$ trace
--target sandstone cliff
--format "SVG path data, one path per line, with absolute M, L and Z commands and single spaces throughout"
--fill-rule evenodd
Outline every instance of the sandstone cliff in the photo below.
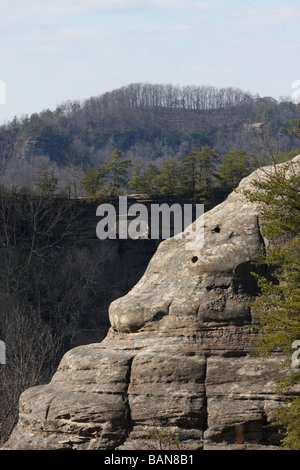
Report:
M 254 335 L 253 322 L 248 304 L 257 294 L 257 288 L 251 273 L 253 269 L 251 263 L 259 253 L 263 240 L 260 230 L 259 206 L 248 202 L 241 193 L 243 189 L 248 188 L 253 178 L 263 177 L 265 170 L 260 170 L 241 181 L 239 187 L 222 203 L 205 214 L 205 240 L 203 248 L 197 251 L 186 250 L 185 240 L 169 239 L 161 243 L 142 278 L 128 294 L 112 303 L 109 312 L 111 327 L 105 339 L 100 343 L 80 346 L 69 351 L 63 358 L 50 383 L 26 390 L 21 396 L 19 421 L 5 448 L 18 449 L 143 449 L 152 430 L 162 429 L 169 435 L 178 435 L 184 449 L 270 449 L 277 445 L 279 438 L 278 431 L 265 427 L 272 419 L 272 412 L 282 401 L 276 392 L 274 380 L 278 377 L 278 357 L 263 359 L 251 356 L 251 339 Z M 295 157 L 294 162 L 299 169 L 300 157 Z

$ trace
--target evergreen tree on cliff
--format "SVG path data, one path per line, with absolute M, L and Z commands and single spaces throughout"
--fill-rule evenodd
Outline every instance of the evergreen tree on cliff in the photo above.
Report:
M 121 151 L 117 149 L 115 149 L 111 156 L 109 161 L 105 164 L 105 168 L 107 173 L 107 187 L 109 195 L 114 196 L 119 196 L 121 193 L 121 189 L 126 186 L 128 179 L 127 174 L 131 163 L 129 160 L 125 159 Z
M 214 149 L 206 145 L 205 147 L 191 151 L 182 161 L 181 171 L 182 177 L 182 188 L 184 193 L 196 195 L 204 202 L 210 199 L 213 185 L 215 167 L 218 157 Z
M 125 159 L 122 153 L 116 148 L 111 155 L 110 160 L 103 164 L 93 168 L 87 171 L 81 182 L 84 190 L 87 196 L 93 197 L 110 196 L 115 197 L 122 194 L 122 188 L 126 186 L 127 182 L 127 175 L 131 162 Z
M 216 176 L 219 181 L 219 185 L 223 188 L 231 191 L 237 187 L 242 178 L 250 174 L 251 170 L 254 170 L 254 166 L 249 155 L 243 150 L 233 148 L 226 153 L 223 158 L 219 168 Z
M 272 280 L 262 276 L 256 276 L 261 289 L 261 293 L 252 305 L 252 310 L 259 320 L 259 329 L 264 333 L 256 343 L 256 352 L 265 357 L 274 352 L 282 352 L 287 359 L 282 363 L 290 372 L 287 378 L 279 382 L 279 390 L 286 392 L 293 386 L 300 383 L 300 362 L 297 358 L 300 353 L 300 232 L 300 176 L 292 162 L 288 162 L 270 176 L 266 175 L 266 179 L 253 182 L 254 191 L 246 193 L 250 200 L 262 203 L 262 233 L 269 241 L 259 262 L 268 266 L 272 274 Z M 288 400 L 287 405 L 279 409 L 277 424 L 284 428 L 285 436 L 282 442 L 282 448 L 293 450 L 300 450 L 300 398 L 292 398 Z

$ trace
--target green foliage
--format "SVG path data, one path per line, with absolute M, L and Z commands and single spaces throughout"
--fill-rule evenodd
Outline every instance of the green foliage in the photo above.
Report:
M 121 194 L 121 190 L 127 183 L 127 175 L 128 169 L 131 164 L 130 160 L 126 160 L 121 152 L 117 149 L 115 149 L 109 161 L 97 167 L 94 167 L 90 170 L 88 170 L 82 180 L 82 187 L 87 195 L 93 197 L 110 196 L 114 197 Z
M 144 184 L 143 177 L 141 177 L 142 164 L 135 164 L 133 167 L 132 174 L 128 182 L 127 183 L 128 187 L 136 193 L 143 193 L 144 191 Z
M 144 167 L 140 164 L 134 164 L 131 175 L 128 179 L 128 170 L 131 164 L 129 160 L 125 159 L 120 151 L 116 148 L 108 162 L 104 164 L 87 171 L 82 181 L 83 189 L 88 196 L 97 197 L 104 197 L 117 196 L 121 194 L 122 189 L 129 188 L 132 192 L 147 194 L 154 197 L 169 196 L 178 196 L 189 197 L 195 202 L 206 202 L 211 201 L 216 185 L 217 178 L 221 189 L 228 192 L 239 183 L 240 179 L 250 173 L 251 169 L 249 156 L 241 150 L 232 149 L 222 163 L 219 171 L 216 175 L 216 168 L 218 161 L 218 156 L 213 148 L 206 146 L 200 149 L 195 149 L 180 161 L 173 159 L 164 159 L 159 167 L 151 163 Z
M 121 192 L 121 188 L 127 184 L 127 176 L 128 170 L 131 164 L 129 160 L 125 159 L 122 153 L 116 148 L 112 154 L 110 159 L 104 166 L 106 173 L 107 186 L 108 194 L 111 196 L 118 196 Z
M 298 147 L 286 152 L 280 150 L 276 152 L 275 156 L 276 162 L 276 163 L 280 163 L 289 161 L 295 157 L 295 156 L 300 155 L 300 148 Z
M 237 187 L 242 178 L 250 174 L 254 168 L 249 155 L 244 151 L 233 148 L 228 152 L 224 155 L 221 164 L 218 170 L 217 177 L 219 181 L 220 186 L 227 189 L 232 190 Z
M 174 450 L 181 451 L 185 449 L 184 445 L 179 439 L 175 432 L 162 429 L 164 428 L 154 427 L 146 436 L 146 440 L 142 440 L 142 445 L 136 450 Z
M 163 160 L 160 169 L 151 163 L 143 171 L 141 165 L 135 165 L 128 186 L 138 192 L 145 193 L 154 196 L 172 196 L 177 195 L 193 197 L 198 200 L 207 201 L 211 196 L 211 192 L 214 186 L 214 173 L 215 167 L 218 157 L 216 153 L 212 148 L 207 146 L 200 150 L 195 150 L 191 152 L 179 163 L 174 159 Z
M 218 156 L 214 149 L 206 145 L 198 154 L 198 158 L 199 170 L 198 184 L 199 190 L 204 192 L 205 194 L 209 194 L 212 188 L 213 174 L 215 169 L 215 165 L 218 159 Z
M 273 282 L 263 277 L 258 277 L 258 282 L 261 289 L 261 294 L 257 299 L 252 306 L 252 312 L 259 317 L 260 325 L 264 332 L 264 334 L 257 344 L 256 351 L 264 356 L 267 356 L 274 351 L 280 350 L 286 354 L 291 355 L 292 351 L 291 347 L 293 342 L 300 337 L 300 243 L 300 239 L 296 238 L 287 242 L 281 247 L 266 250 L 263 260 L 270 267 L 274 266 L 273 278 Z
M 291 121 L 291 127 L 287 129 L 289 133 L 290 134 L 295 136 L 299 138 L 300 136 L 300 119 L 295 119 Z M 297 106 L 299 112 L 300 107 L 299 104 Z
M 300 198 L 299 187 L 300 177 L 294 170 L 293 166 L 288 162 L 278 169 L 271 175 L 266 174 L 264 179 L 254 181 L 253 184 L 255 191 L 245 192 L 252 202 L 256 201 L 262 203 L 261 213 L 263 222 L 263 231 L 267 238 L 272 239 L 277 239 L 281 237 L 295 235 L 299 234 L 300 228 Z
M 146 168 L 143 175 L 142 176 L 142 182 L 144 190 L 144 192 L 150 195 L 154 195 L 159 194 L 158 182 L 158 178 L 160 170 L 153 164 L 151 162 Z
M 262 233 L 269 241 L 258 263 L 266 265 L 271 276 L 260 276 L 256 275 L 261 293 L 252 305 L 252 312 L 259 320 L 259 328 L 263 334 L 256 342 L 255 352 L 260 355 L 266 357 L 275 352 L 283 352 L 286 358 L 283 362 L 283 366 L 290 365 L 293 351 L 292 346 L 293 342 L 300 338 L 300 196 L 300 175 L 295 170 L 295 164 L 289 162 L 279 169 L 274 169 L 273 175 L 266 175 L 265 179 L 253 182 L 253 191 L 245 192 L 249 200 L 262 204 Z M 279 410 L 277 423 L 285 428 L 285 438 L 282 445 L 286 448 L 300 450 L 300 427 L 299 398 L 290 401 L 290 405 Z M 291 384 L 300 384 L 300 372 L 292 370 L 286 379 L 279 381 L 280 390 L 286 390 Z
M 281 447 L 286 450 L 300 450 L 300 417 L 300 398 L 295 398 L 292 402 L 289 407 L 282 407 L 279 411 L 277 424 L 282 426 L 286 429 L 286 433 L 284 438 L 281 444 Z
M 179 175 L 179 168 L 178 164 L 175 159 L 171 159 L 163 162 L 162 167 L 158 175 L 157 179 L 157 183 L 160 193 L 164 195 L 174 195 L 178 192 L 180 180 Z
M 83 188 L 85 192 L 88 196 L 96 196 L 100 192 L 102 187 L 104 184 L 105 169 L 103 165 L 100 166 L 96 167 L 94 167 L 87 171 L 81 182 Z
M 187 193 L 195 193 L 197 184 L 198 174 L 198 153 L 194 150 L 187 155 L 182 161 L 182 184 L 184 188 Z
M 219 156 L 216 154 L 215 150 L 208 146 L 206 146 L 201 149 L 192 151 L 182 160 L 182 181 L 184 192 L 194 194 L 196 193 L 201 194 L 203 198 L 209 198 L 213 184 L 213 174 L 215 170 L 215 166 Z

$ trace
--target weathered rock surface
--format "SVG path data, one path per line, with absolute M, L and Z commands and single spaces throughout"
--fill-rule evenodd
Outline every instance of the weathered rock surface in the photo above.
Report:
M 262 360 L 251 355 L 251 339 L 254 335 L 253 322 L 248 304 L 257 294 L 256 284 L 251 274 L 254 268 L 251 263 L 259 254 L 263 240 L 260 229 L 258 205 L 249 203 L 242 194 L 242 190 L 249 187 L 251 179 L 265 175 L 264 171 L 259 171 L 242 180 L 238 188 L 221 204 L 205 214 L 205 230 L 204 247 L 195 251 L 186 250 L 186 240 L 169 239 L 161 243 L 142 278 L 128 294 L 112 303 L 109 312 L 111 327 L 105 339 L 100 343 L 77 347 L 65 354 L 51 383 L 26 390 L 21 396 L 19 421 L 5 447 L 12 449 L 144 449 L 152 430 L 162 429 L 170 436 L 177 434 L 184 449 L 267 449 L 277 445 L 279 437 L 277 431 L 264 427 L 272 418 L 272 412 L 282 400 L 275 390 L 275 381 L 279 373 L 277 356 Z M 295 165 L 299 170 L 300 157 L 295 157 Z

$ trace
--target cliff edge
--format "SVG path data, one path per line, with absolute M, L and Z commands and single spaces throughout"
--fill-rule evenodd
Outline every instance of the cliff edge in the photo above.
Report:
M 204 246 L 196 251 L 187 250 L 184 239 L 171 238 L 161 243 L 142 278 L 130 292 L 112 303 L 109 310 L 111 327 L 103 342 L 77 347 L 66 353 L 50 383 L 28 389 L 20 396 L 19 421 L 4 448 L 9 449 L 80 449 L 121 450 L 144 449 L 150 444 L 155 447 L 155 431 L 161 430 L 175 444 L 173 437 L 177 435 L 182 449 L 271 449 L 277 446 L 280 437 L 277 429 L 265 427 L 272 421 L 274 410 L 283 400 L 275 391 L 275 379 L 279 376 L 278 356 L 262 359 L 251 355 L 251 340 L 254 336 L 254 321 L 248 304 L 258 293 L 256 283 L 251 273 L 254 269 L 252 262 L 258 255 L 264 241 L 260 229 L 260 210 L 258 204 L 250 203 L 243 195 L 243 190 L 250 188 L 251 181 L 273 171 L 271 166 L 257 171 L 242 180 L 237 190 L 233 191 L 224 202 L 204 214 Z M 299 172 L 300 155 L 292 161 Z

